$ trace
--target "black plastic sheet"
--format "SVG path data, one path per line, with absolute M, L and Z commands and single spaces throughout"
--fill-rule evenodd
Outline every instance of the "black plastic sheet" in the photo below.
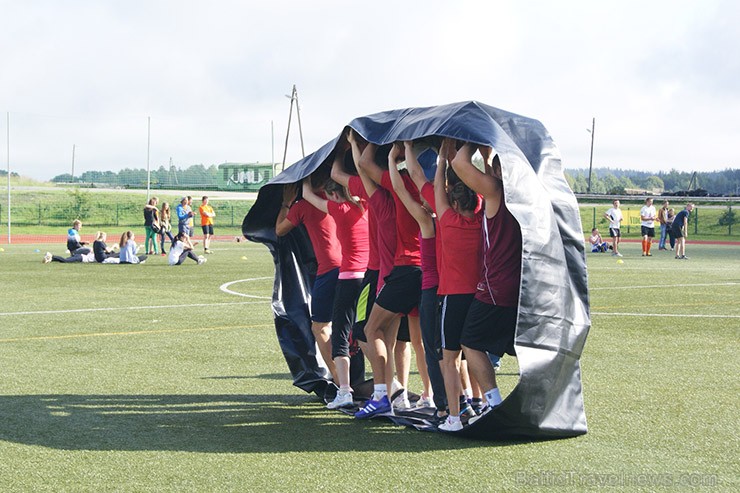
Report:
M 433 107 L 393 110 L 357 118 L 348 124 L 368 141 L 382 146 L 401 140 L 415 140 L 430 136 L 450 137 L 493 147 L 501 161 L 506 204 L 521 226 L 523 240 L 521 289 L 515 343 L 521 379 L 501 405 L 458 434 L 482 439 L 570 437 L 587 432 L 579 361 L 590 326 L 589 299 L 583 234 L 577 202 L 564 177 L 559 152 L 545 127 L 538 121 L 473 101 Z M 325 381 L 325 372 L 316 362 L 308 316 L 310 272 L 313 254 L 306 234 L 296 230 L 278 241 L 273 227 L 281 204 L 283 184 L 294 183 L 309 175 L 330 159 L 341 131 L 337 137 L 281 173 L 261 189 L 257 201 L 243 221 L 243 234 L 250 240 L 265 243 L 273 254 L 276 270 L 273 309 L 278 337 L 296 386 L 312 392 Z

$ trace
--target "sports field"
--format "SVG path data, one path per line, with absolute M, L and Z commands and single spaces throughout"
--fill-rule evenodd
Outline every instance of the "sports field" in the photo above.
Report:
M 689 260 L 674 260 L 672 253 L 655 251 L 652 258 L 640 258 L 639 243 L 623 244 L 624 264 L 607 254 L 588 254 L 593 325 L 581 360 L 589 433 L 579 438 L 539 442 L 481 442 L 406 429 L 381 421 L 361 422 L 324 408 L 317 398 L 293 387 L 273 331 L 269 300 L 272 290 L 273 263 L 264 245 L 220 241 L 205 265 L 166 266 L 165 257 L 151 258 L 145 265 L 41 264 L 46 245 L 1 245 L 0 272 L 3 302 L 0 306 L 0 491 L 364 491 L 530 491 L 534 489 L 639 491 L 707 489 L 729 491 L 740 490 L 740 381 L 740 246 L 688 244 Z M 515 360 L 503 359 L 501 388 L 509 391 L 517 382 Z M 62 244 L 52 253 L 63 254 Z

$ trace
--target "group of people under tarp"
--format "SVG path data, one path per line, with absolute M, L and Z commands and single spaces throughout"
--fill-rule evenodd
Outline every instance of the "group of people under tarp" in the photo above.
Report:
M 396 142 L 387 148 L 366 141 L 350 128 L 340 138 L 332 156 L 302 182 L 283 186 L 283 203 L 276 222 L 276 234 L 281 237 L 303 223 L 313 247 L 318 266 L 311 293 L 312 330 L 320 352 L 338 388 L 335 398 L 326 405 L 330 410 L 355 406 L 350 379 L 350 352 L 357 343 L 371 364 L 374 381 L 373 394 L 354 415 L 360 419 L 411 407 L 407 392 L 411 342 L 424 389 L 414 406 L 433 408 L 440 431 L 457 431 L 502 402 L 494 367 L 505 353 L 513 355 L 521 271 L 522 243 L 521 228 L 505 204 L 500 160 L 491 147 L 439 137 L 430 137 L 418 142 Z M 433 181 L 428 180 L 418 158 L 425 145 L 437 153 L 437 165 Z

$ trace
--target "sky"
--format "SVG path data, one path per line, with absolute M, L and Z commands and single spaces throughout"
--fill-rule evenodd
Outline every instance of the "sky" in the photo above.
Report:
M 593 166 L 650 171 L 708 171 L 740 167 L 740 28 L 740 3 L 729 0 L 513 1 L 314 1 L 68 0 L 0 0 L 0 168 L 43 181 L 71 171 L 74 151 L 75 175 L 92 170 L 157 167 L 230 162 L 271 162 L 296 162 L 302 155 L 295 109 L 285 151 L 293 84 L 297 88 L 301 125 L 306 155 L 335 137 L 352 118 L 387 110 L 473 100 L 542 121 L 559 148 L 565 168 L 588 168 L 593 117 L 595 121 Z

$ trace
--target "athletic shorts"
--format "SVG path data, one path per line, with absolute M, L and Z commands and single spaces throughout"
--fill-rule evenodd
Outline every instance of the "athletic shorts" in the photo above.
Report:
M 333 306 L 331 344 L 332 342 L 332 359 L 341 356 L 350 357 L 350 339 L 352 328 L 356 313 L 356 301 L 360 291 L 362 279 L 343 279 L 337 281 Z
M 610 237 L 614 238 L 617 237 L 621 237 L 621 235 L 620 228 L 609 228 L 609 231 Z
M 359 341 L 368 342 L 364 332 L 364 328 L 375 301 L 379 274 L 379 270 L 367 270 L 364 277 L 360 293 L 357 300 L 356 317 L 352 331 L 353 338 Z
M 311 293 L 311 317 L 312 321 L 320 323 L 329 323 L 332 319 L 333 304 L 339 272 L 339 268 L 336 268 L 316 277 Z
M 204 235 L 213 235 L 213 225 L 203 225 L 202 227 L 202 231 Z
M 474 293 L 464 294 L 444 295 L 439 297 L 440 301 L 439 305 L 440 309 L 440 328 L 442 348 L 451 351 L 461 351 L 460 340 L 467 314 L 474 297 Z
M 678 227 L 680 228 L 670 228 L 672 234 L 674 238 L 680 238 L 684 237 L 683 231 L 682 228 Z
M 410 337 L 409 325 L 407 316 L 402 316 L 400 320 L 398 332 L 396 338 L 397 341 L 406 342 L 410 342 L 411 338 Z
M 641 226 L 641 235 L 651 237 L 649 238 L 655 237 L 655 228 L 650 228 L 645 226 Z
M 385 280 L 385 284 L 377 296 L 376 300 L 376 304 L 389 311 L 395 313 L 409 314 L 414 308 L 418 307 L 421 293 L 421 268 L 417 266 L 395 266 Z
M 517 316 L 517 307 L 505 307 L 484 303 L 474 298 L 470 306 L 461 337 L 461 345 L 475 350 L 484 351 L 501 357 L 505 353 L 515 356 L 514 345 L 514 338 Z

